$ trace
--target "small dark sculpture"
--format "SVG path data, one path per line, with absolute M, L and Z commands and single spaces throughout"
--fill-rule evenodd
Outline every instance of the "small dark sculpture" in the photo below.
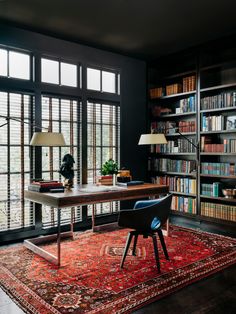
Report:
M 73 156 L 69 154 L 66 154 L 63 158 L 62 162 L 63 162 L 60 168 L 59 173 L 65 178 L 64 181 L 64 186 L 69 189 L 73 186 L 73 182 L 74 174 L 73 165 L 75 162 Z

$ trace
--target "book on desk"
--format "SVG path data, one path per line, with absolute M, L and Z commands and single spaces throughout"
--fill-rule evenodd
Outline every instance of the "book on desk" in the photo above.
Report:
M 39 181 L 32 181 L 30 185 L 28 186 L 28 190 L 36 192 L 41 192 L 39 193 L 48 192 L 64 192 L 64 187 L 62 183 L 54 180 L 50 180 L 46 181 L 47 180 L 43 180 Z
M 117 182 L 116 185 L 124 187 L 134 186 L 136 185 L 140 185 L 144 184 L 144 181 L 134 180 L 127 182 Z

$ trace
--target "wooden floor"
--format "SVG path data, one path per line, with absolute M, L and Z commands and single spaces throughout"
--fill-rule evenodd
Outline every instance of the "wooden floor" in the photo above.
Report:
M 158 313 L 167 314 L 203 314 L 207 313 L 218 314 L 236 314 L 236 266 L 231 267 L 226 269 L 196 283 L 186 287 L 171 295 L 157 301 L 134 312 L 136 314 L 160 314 Z

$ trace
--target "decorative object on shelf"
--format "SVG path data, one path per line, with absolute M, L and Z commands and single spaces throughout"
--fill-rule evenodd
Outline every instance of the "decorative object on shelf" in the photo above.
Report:
M 228 116 L 226 119 L 226 130 L 229 130 L 236 129 L 236 117 L 235 115 L 233 116 Z
M 113 185 L 116 185 L 116 176 L 118 172 L 118 165 L 111 157 L 109 160 L 105 162 L 102 166 L 101 172 L 103 176 L 110 175 L 114 176 L 113 177 Z
M 65 178 L 64 181 L 64 187 L 68 189 L 71 189 L 73 186 L 73 182 L 74 174 L 73 165 L 75 162 L 73 156 L 70 154 L 66 154 L 63 158 L 62 162 L 63 162 L 60 168 L 59 173 Z
M 222 189 L 222 192 L 226 199 L 227 198 L 236 198 L 236 189 Z

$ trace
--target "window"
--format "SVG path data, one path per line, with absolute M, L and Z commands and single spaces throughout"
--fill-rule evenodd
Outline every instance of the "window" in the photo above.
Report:
M 54 132 L 62 132 L 64 136 L 67 146 L 63 147 L 42 147 L 42 175 L 44 179 L 49 179 L 64 180 L 59 175 L 58 171 L 62 162 L 62 159 L 65 154 L 69 153 L 74 156 L 75 164 L 74 168 L 75 174 L 75 183 L 81 183 L 81 177 L 82 175 L 81 168 L 81 104 L 76 100 L 47 97 L 42 97 L 42 126 Z M 50 227 L 57 224 L 57 219 L 56 210 L 44 205 L 43 210 L 43 214 L 42 218 L 44 227 Z M 71 208 L 67 208 L 62 210 L 62 224 L 70 222 Z M 81 208 L 77 207 L 75 210 L 75 217 L 76 221 L 81 221 Z
M 77 87 L 77 65 L 63 62 L 61 62 L 49 59 L 41 58 L 41 78 L 42 82 L 60 85 L 72 87 Z
M 100 72 L 102 71 L 98 70 L 89 68 L 87 70 L 87 87 L 88 89 L 100 91 L 101 89 L 101 77 Z
M 23 79 L 28 80 L 30 79 L 30 55 L 25 53 L 22 53 L 10 50 L 2 49 L 0 49 L 0 74 L 1 76 L 5 76 L 11 78 Z
M 1 159 L 0 168 L 0 231 L 16 229 L 34 225 L 34 217 L 30 202 L 24 200 L 24 190 L 29 183 L 32 172 L 30 163 L 31 149 L 29 145 L 31 134 L 30 118 L 33 110 L 33 97 L 25 94 L 20 94 L 0 92 L 0 99 L 1 115 L 8 116 L 17 120 L 9 120 L 7 124 L 5 118 L 0 118 L 1 131 L 0 134 L 0 161 Z
M 120 107 L 117 105 L 94 103 L 87 103 L 87 146 L 88 164 L 88 168 L 87 177 L 88 183 L 95 183 L 97 177 L 101 175 L 101 170 L 102 164 L 106 161 L 111 158 L 119 163 L 120 149 Z M 105 203 L 96 205 L 97 214 L 110 213 L 118 210 L 118 202 L 113 202 L 111 203 Z M 92 206 L 89 206 L 91 211 Z
M 77 66 L 72 64 L 65 63 L 61 63 L 61 85 L 75 87 L 77 87 Z
M 119 75 L 114 72 L 112 72 L 101 70 L 91 68 L 87 68 L 87 88 L 91 90 L 102 91 L 100 92 L 118 93 L 116 86 L 117 84 L 118 86 L 118 76 Z
M 24 199 L 24 193 L 34 176 L 61 181 L 65 179 L 58 173 L 64 155 L 68 153 L 72 154 L 75 160 L 74 169 L 75 175 L 74 184 L 82 184 L 82 143 L 85 150 L 83 156 L 87 161 L 83 160 L 84 165 L 88 165 L 83 174 L 88 183 L 95 182 L 100 173 L 102 164 L 111 157 L 119 164 L 120 144 L 120 108 L 118 103 L 107 103 L 110 96 L 101 92 L 119 94 L 119 73 L 115 71 L 92 68 L 87 68 L 87 86 L 81 86 L 82 78 L 82 64 L 68 62 L 63 59 L 43 58 L 26 51 L 0 46 L 0 75 L 4 81 L 4 90 L 0 91 L 0 125 L 0 240 L 9 241 L 9 232 L 17 238 L 21 238 L 28 234 L 46 234 L 50 232 L 50 228 L 57 226 L 57 210 L 48 206 L 36 206 L 37 212 L 33 203 Z M 84 207 L 82 216 L 82 206 L 63 208 L 61 223 L 65 225 L 70 223 L 72 213 L 75 222 L 83 226 L 89 223 L 92 208 L 96 210 L 96 214 L 103 215 L 114 213 L 119 209 L 119 202 L 112 202 L 87 206 L 88 212 Z M 67 145 L 63 147 L 44 147 L 36 148 L 29 145 L 34 129 L 34 120 L 37 125 L 37 130 L 41 126 L 51 131 L 63 133 Z M 84 104 L 82 116 L 82 103 L 74 96 L 78 94 L 85 99 L 89 95 L 87 88 L 99 92 L 100 103 L 91 100 Z M 35 82 L 32 73 L 41 73 L 41 83 Z M 14 79 L 16 89 L 12 88 L 11 78 L 25 80 L 21 85 Z M 114 102 L 119 102 L 119 97 L 113 95 Z M 82 139 L 82 130 L 89 135 Z M 42 91 L 42 97 L 38 98 L 38 91 Z M 59 86 L 66 86 L 70 88 L 62 88 L 59 93 Z M 50 95 L 45 93 L 48 88 L 50 89 Z M 35 93 L 37 93 L 37 101 L 35 105 Z M 44 84 L 52 84 L 49 88 Z M 80 92 L 74 88 L 81 88 Z
M 0 50 L 0 75 L 3 76 L 7 76 L 8 74 L 8 64 L 7 57 L 8 59 L 8 54 L 7 50 L 1 49 Z
M 42 82 L 43 82 L 55 84 L 59 84 L 59 62 L 57 61 L 45 59 L 42 58 L 41 60 L 41 64 Z
M 105 92 L 115 93 L 116 88 L 115 85 L 116 78 L 115 73 L 110 72 L 102 71 L 102 91 Z

